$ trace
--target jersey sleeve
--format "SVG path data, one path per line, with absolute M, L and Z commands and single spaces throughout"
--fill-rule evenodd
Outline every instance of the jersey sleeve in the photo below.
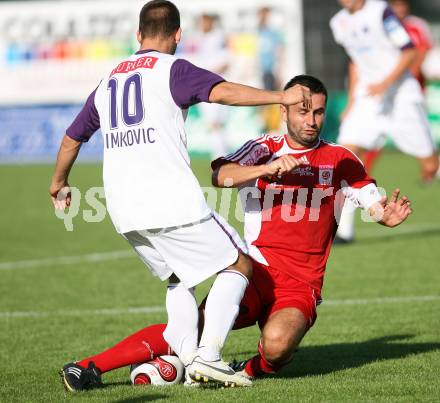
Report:
M 384 11 L 383 16 L 383 21 L 384 29 L 387 35 L 393 44 L 398 48 L 402 50 L 413 48 L 415 47 L 408 33 L 390 6 L 387 6 Z
M 362 163 L 357 156 L 347 149 L 344 153 L 337 166 L 337 173 L 341 184 L 341 188 L 345 197 L 349 199 L 357 206 L 368 210 L 373 204 L 381 199 L 381 196 L 376 186 L 376 183 L 374 179 L 368 175 Z
M 341 34 L 341 30 L 339 29 L 340 23 L 340 12 L 339 12 L 330 19 L 329 25 L 333 38 L 338 45 L 343 46 L 343 39 Z
M 270 145 L 268 144 L 267 135 L 260 138 L 251 140 L 247 142 L 235 152 L 223 157 L 214 160 L 211 164 L 212 169 L 215 170 L 228 163 L 237 163 L 243 166 L 248 166 L 261 165 L 267 162 L 271 157 Z
M 347 149 L 344 149 L 344 152 L 338 163 L 337 168 L 337 174 L 340 181 L 345 183 L 349 186 L 355 188 L 360 188 L 368 184 L 372 183 L 376 183 L 374 179 L 368 175 L 363 164 L 359 158 L 353 153 Z
M 82 142 L 87 142 L 96 131 L 100 128 L 100 124 L 99 115 L 94 102 L 96 92 L 96 88 L 88 97 L 85 104 L 82 109 L 69 127 L 66 131 L 66 134 L 71 138 L 77 141 Z
M 186 109 L 195 104 L 202 102 L 209 102 L 209 96 L 211 91 L 214 86 L 226 80 L 214 73 L 196 66 L 184 59 L 178 59 L 172 65 L 170 73 L 170 91 L 176 105 L 183 109 Z
M 433 48 L 433 40 L 431 32 L 428 25 L 425 21 L 418 18 L 417 19 L 413 17 L 414 18 L 408 18 L 404 21 L 404 25 L 414 44 L 416 48 L 423 51 L 427 51 Z

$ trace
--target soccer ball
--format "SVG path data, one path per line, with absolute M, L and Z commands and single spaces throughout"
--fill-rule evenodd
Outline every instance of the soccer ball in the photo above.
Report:
M 177 356 L 165 355 L 144 363 L 131 366 L 130 373 L 130 378 L 133 385 L 148 385 L 167 386 L 176 384 L 180 382 L 184 374 L 184 366 Z

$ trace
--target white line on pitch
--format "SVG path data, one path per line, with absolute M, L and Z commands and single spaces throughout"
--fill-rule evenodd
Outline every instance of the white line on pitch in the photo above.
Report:
M 0 271 L 20 269 L 30 269 L 47 266 L 76 264 L 117 260 L 137 257 L 133 250 L 117 250 L 110 252 L 105 252 L 71 256 L 38 259 L 6 262 L 0 262 Z M 406 234 L 420 233 L 426 231 L 440 230 L 440 225 L 424 224 L 420 224 L 408 225 L 410 224 L 394 229 L 389 229 L 385 232 L 379 232 L 376 230 L 360 229 L 359 234 L 361 238 L 358 243 L 361 244 L 363 239 L 375 238 L 379 239 Z
M 115 250 L 117 251 L 86 254 L 82 255 L 47 258 L 40 259 L 5 262 L 0 262 L 0 270 L 30 269 L 44 266 L 67 265 L 81 263 L 86 263 L 107 261 L 131 258 L 136 257 L 136 254 L 131 250 Z
M 350 299 L 328 300 L 324 300 L 323 306 L 330 305 L 355 305 L 372 304 L 370 303 L 379 304 L 405 303 L 408 302 L 423 302 L 440 300 L 440 295 L 433 296 L 418 296 L 396 297 L 382 297 L 359 299 Z
M 147 314 L 161 312 L 165 312 L 165 306 L 151 306 L 149 307 L 127 308 L 106 309 L 86 310 L 68 310 L 46 311 L 22 311 L 0 312 L 0 318 L 9 318 L 32 317 L 67 316 L 104 316 L 115 315 L 138 314 Z
M 440 226 L 437 224 L 431 224 L 404 224 L 403 225 L 393 229 L 387 228 L 381 228 L 380 232 L 377 228 L 368 227 L 370 228 L 360 228 L 358 232 L 361 237 L 359 241 L 361 243 L 363 239 L 392 237 L 401 235 L 422 233 L 426 231 L 440 231 Z
M 59 317 L 78 316 L 106 316 L 134 314 L 143 314 L 160 313 L 165 312 L 165 306 L 151 306 L 149 307 L 127 308 L 104 309 L 88 310 L 69 310 L 47 311 L 22 311 L 0 312 L 0 318 L 24 318 L 61 316 Z M 369 304 L 389 304 L 415 302 L 427 302 L 440 300 L 440 295 L 433 295 L 431 296 L 418 296 L 396 297 L 387 297 L 356 299 L 345 299 L 325 300 L 322 306 L 360 305 Z

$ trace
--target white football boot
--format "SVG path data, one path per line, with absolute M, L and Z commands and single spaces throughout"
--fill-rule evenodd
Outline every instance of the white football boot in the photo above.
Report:
M 249 360 L 240 361 L 236 361 L 234 358 L 233 362 L 229 363 L 229 365 L 236 373 L 237 374 L 242 376 L 252 381 L 254 378 L 246 372 L 246 371 L 245 367 Z
M 191 364 L 187 367 L 187 371 L 191 379 L 197 382 L 205 383 L 210 382 L 220 383 L 227 387 L 233 387 L 237 386 L 246 387 L 252 386 L 252 381 L 238 374 L 221 359 L 214 361 L 207 361 L 198 356 L 196 356 Z
M 196 387 L 196 388 L 201 386 L 201 382 L 197 382 L 190 377 L 189 373 L 187 368 L 185 368 L 184 385 L 184 387 Z

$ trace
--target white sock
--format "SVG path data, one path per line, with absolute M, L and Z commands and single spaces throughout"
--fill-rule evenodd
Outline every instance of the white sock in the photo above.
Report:
M 194 293 L 194 288 L 188 289 L 181 283 L 169 284 L 166 297 L 166 307 L 168 315 L 168 321 L 167 326 L 163 334 L 164 338 L 177 355 L 184 365 L 190 364 L 197 350 L 198 330 L 198 308 Z
M 337 236 L 345 240 L 353 240 L 354 236 L 354 222 L 356 207 L 348 198 L 345 201 L 341 214 L 338 228 L 337 232 Z
M 214 361 L 220 359 L 220 352 L 233 325 L 238 314 L 241 300 L 248 284 L 247 278 L 239 272 L 231 270 L 225 270 L 218 275 L 207 297 L 205 309 L 205 318 L 204 327 L 199 346 L 198 353 L 203 360 L 210 361 Z

